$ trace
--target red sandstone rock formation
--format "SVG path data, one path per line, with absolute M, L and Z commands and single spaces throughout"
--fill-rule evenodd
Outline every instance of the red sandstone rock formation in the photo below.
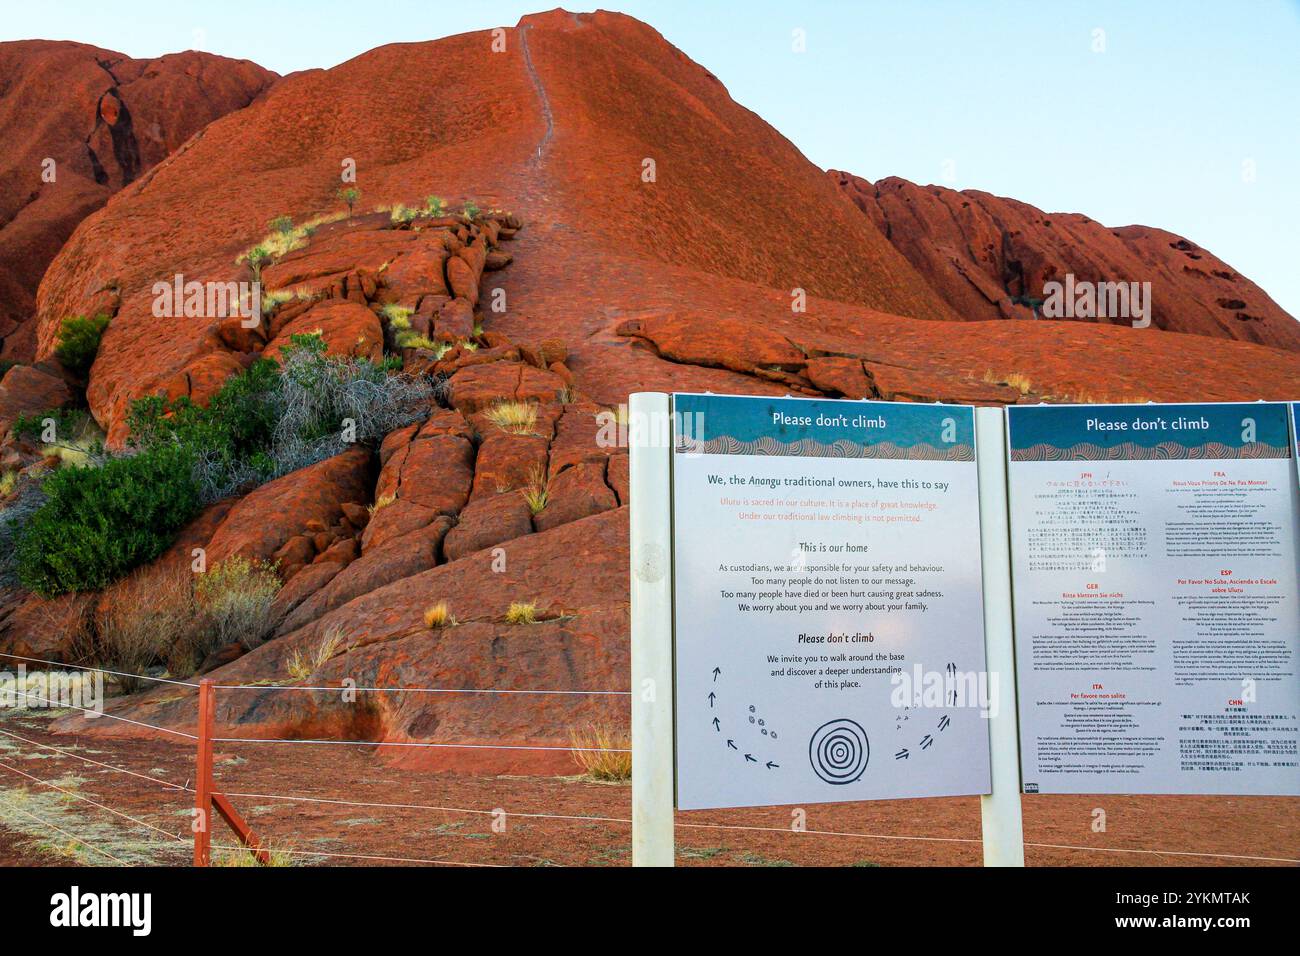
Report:
M 277 79 L 276 75 L 251 63 L 193 51 L 148 60 L 135 60 L 118 53 L 75 42 L 34 40 L 0 43 L 0 139 L 6 144 L 0 157 L 0 356 L 29 360 L 35 348 L 35 294 L 44 270 L 79 222 L 119 190 L 141 178 L 213 119 L 246 106 Z
M 1027 204 L 975 190 L 958 191 L 938 186 L 920 186 L 893 176 L 873 184 L 852 174 L 831 170 L 829 176 L 928 281 L 936 294 L 963 320 L 1035 317 L 1046 282 L 1064 282 L 1067 273 L 1084 282 L 1150 282 L 1153 326 L 1166 330 L 1252 342 L 1295 350 L 1300 349 L 1300 323 L 1279 307 L 1260 287 L 1193 242 L 1160 229 L 1137 225 L 1109 228 L 1081 214 L 1046 213 Z

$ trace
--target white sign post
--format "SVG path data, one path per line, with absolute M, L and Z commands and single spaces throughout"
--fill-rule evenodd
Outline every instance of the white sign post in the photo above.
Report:
M 632 837 L 634 866 L 674 866 L 672 620 L 670 406 L 668 395 L 660 393 L 635 393 L 629 399 L 630 584 L 631 624 Z
M 1007 469 L 1005 451 L 1005 412 L 1000 408 L 979 408 L 975 409 L 979 470 L 979 505 L 984 594 L 984 624 L 988 672 L 998 676 L 995 707 L 990 718 L 991 770 L 991 793 L 981 797 L 981 809 L 984 861 L 986 866 L 1025 866 L 1021 797 L 1019 740 L 1017 724 L 1010 541 L 1007 533 L 1008 521 Z

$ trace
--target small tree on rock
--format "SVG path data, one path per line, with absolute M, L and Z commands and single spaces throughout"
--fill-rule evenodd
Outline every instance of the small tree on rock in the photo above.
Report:
M 341 200 L 347 205 L 349 218 L 352 217 L 354 208 L 356 204 L 360 200 L 361 194 L 360 190 L 354 186 L 340 188 L 338 195 Z

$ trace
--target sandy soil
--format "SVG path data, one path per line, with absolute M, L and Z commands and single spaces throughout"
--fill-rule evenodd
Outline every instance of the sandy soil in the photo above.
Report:
M 247 744 L 218 746 L 215 779 L 266 842 L 302 865 L 340 865 L 438 863 L 509 865 L 626 865 L 630 863 L 630 787 L 567 777 L 491 777 L 395 770 L 363 747 Z M 49 734 L 47 716 L 29 713 L 0 719 L 0 865 L 147 863 L 186 865 L 192 852 L 189 833 L 190 782 L 194 764 L 193 748 L 164 742 L 81 738 Z M 1032 866 L 1285 864 L 1300 859 L 1300 798 L 1102 796 L 1033 796 L 1024 798 L 1026 841 L 1028 862 Z M 804 833 L 792 831 L 792 807 L 677 814 L 678 865 L 978 865 L 981 858 L 979 804 L 975 797 L 810 806 Z M 1092 832 L 1096 808 L 1106 811 L 1106 832 Z M 504 811 L 505 832 L 493 832 L 493 811 Z M 230 833 L 219 825 L 214 844 L 230 844 Z M 57 784 L 66 794 L 21 775 Z M 401 809 L 357 804 L 402 804 Z

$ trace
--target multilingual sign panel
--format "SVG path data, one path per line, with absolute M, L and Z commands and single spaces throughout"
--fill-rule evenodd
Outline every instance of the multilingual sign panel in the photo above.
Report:
M 955 406 L 677 394 L 674 398 L 673 475 L 676 779 L 677 805 L 684 809 L 988 793 L 989 747 L 982 610 L 978 488 L 973 409 Z
M 1298 497 L 1291 429 L 1285 403 L 1017 407 L 1007 408 L 1016 646 L 1023 785 L 1027 793 L 1086 793 L 1300 794 L 1297 721 L 1300 708 L 1300 580 L 1297 573 Z

